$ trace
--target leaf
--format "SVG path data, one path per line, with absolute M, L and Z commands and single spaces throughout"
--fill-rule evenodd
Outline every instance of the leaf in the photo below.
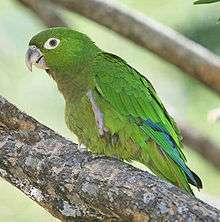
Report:
M 207 4 L 212 3 L 219 2 L 220 0 L 197 0 L 199 1 L 195 1 L 194 4 Z

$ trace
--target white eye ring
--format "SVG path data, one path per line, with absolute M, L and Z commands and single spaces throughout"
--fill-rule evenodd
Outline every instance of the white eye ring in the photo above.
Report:
M 55 38 L 50 38 L 45 42 L 44 47 L 44 48 L 49 49 L 53 49 L 57 47 L 59 45 L 60 41 L 59 39 Z

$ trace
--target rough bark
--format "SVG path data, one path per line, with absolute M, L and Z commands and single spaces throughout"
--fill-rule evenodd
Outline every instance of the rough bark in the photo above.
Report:
M 173 185 L 158 178 L 148 173 L 135 168 L 114 158 L 95 156 L 86 151 L 78 150 L 76 145 L 57 134 L 52 130 L 44 126 L 26 114 L 20 111 L 15 107 L 0 96 L 0 175 L 27 195 L 49 211 L 52 215 L 64 221 L 157 221 L 220 221 L 220 211 L 209 205 L 193 197 L 186 194 Z
M 203 83 L 216 92 L 220 94 L 220 58 L 202 46 L 188 39 L 182 35 L 140 13 L 129 9 L 122 5 L 116 4 L 111 1 L 99 0 L 49 0 L 71 11 L 75 12 L 88 18 L 104 26 L 129 39 L 138 45 L 152 51 L 153 52 L 169 62 L 175 65 L 191 76 L 195 78 Z

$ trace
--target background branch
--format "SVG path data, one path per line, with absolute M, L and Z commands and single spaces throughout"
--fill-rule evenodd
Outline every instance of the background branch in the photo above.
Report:
M 90 153 L 86 151 L 80 151 L 76 149 L 76 145 L 67 140 L 50 129 L 44 126 L 32 118 L 21 112 L 14 106 L 6 101 L 6 100 L 0 96 L 0 175 L 38 203 L 49 211 L 50 213 L 63 221 L 150 221 L 216 221 L 220 220 L 220 211 L 197 199 L 187 195 L 176 187 L 169 183 L 120 161 L 112 158 L 94 156 Z
M 46 26 L 50 27 L 63 26 L 67 26 L 67 24 L 60 16 L 56 11 L 56 9 L 54 6 L 54 4 L 52 4 L 48 1 L 34 0 L 16 0 L 18 1 L 23 5 L 29 9 L 37 15 Z
M 153 52 L 169 62 L 175 65 L 188 74 L 199 80 L 210 88 L 220 94 L 220 58 L 205 48 L 171 29 L 149 18 L 138 12 L 128 9 L 127 7 L 115 4 L 111 1 L 99 0 L 62 0 L 64 1 L 56 0 L 49 0 L 71 11 L 75 12 L 88 18 L 104 26 L 129 39 L 138 45 L 152 51 Z
M 215 167 L 219 170 L 220 168 L 220 146 L 215 143 L 208 137 L 206 136 L 196 128 L 192 127 L 187 124 L 180 121 L 179 120 L 177 126 L 181 129 L 181 133 L 183 137 L 183 140 L 184 144 L 185 144 L 193 150 L 200 154 L 200 155 Z

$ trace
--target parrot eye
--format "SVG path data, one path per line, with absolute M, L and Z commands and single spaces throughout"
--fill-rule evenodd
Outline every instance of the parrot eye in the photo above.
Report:
M 44 48 L 49 49 L 53 49 L 57 47 L 59 45 L 60 41 L 59 39 L 54 38 L 49 38 L 46 42 L 45 41 Z

